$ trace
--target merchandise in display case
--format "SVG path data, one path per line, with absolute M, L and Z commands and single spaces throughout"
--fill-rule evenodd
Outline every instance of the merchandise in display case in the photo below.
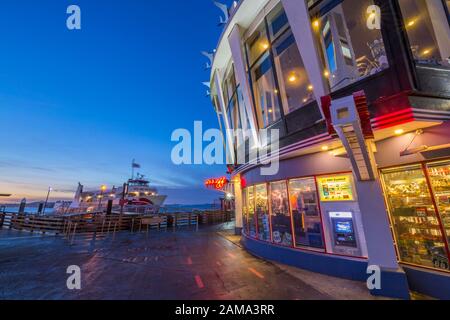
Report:
M 287 185 L 286 181 L 277 182 L 271 183 L 271 208 L 272 210 L 271 214 L 272 236 L 273 242 L 277 244 L 288 246 L 292 246 L 293 242 L 292 235 L 291 222 L 291 218 L 289 210 L 288 194 L 287 189 Z
M 384 170 L 382 172 L 386 198 L 397 243 L 397 246 L 401 261 L 428 267 L 432 267 L 440 269 L 448 269 L 448 258 L 445 247 L 445 242 L 434 206 L 432 197 L 425 174 L 420 164 L 406 167 Z
M 247 189 L 243 189 L 243 232 L 245 235 L 249 235 L 248 224 L 248 208 Z
M 267 187 L 265 184 L 255 186 L 256 198 L 255 204 L 257 221 L 258 239 L 265 241 L 270 241 L 270 232 L 269 215 L 268 204 Z
M 247 206 L 248 218 L 249 232 L 249 236 L 252 237 L 256 238 L 257 236 L 256 222 L 255 207 L 255 196 L 254 187 L 250 187 L 248 188 L 247 189 Z
M 435 163 L 427 166 L 429 176 L 436 202 L 443 226 L 445 230 L 448 241 L 450 242 L 450 161 L 443 162 Z
M 308 178 L 306 179 L 295 179 L 289 181 L 289 196 L 294 230 L 295 246 L 304 246 L 323 249 L 324 247 L 322 232 L 323 232 L 322 227 L 318 202 L 317 192 L 314 178 Z

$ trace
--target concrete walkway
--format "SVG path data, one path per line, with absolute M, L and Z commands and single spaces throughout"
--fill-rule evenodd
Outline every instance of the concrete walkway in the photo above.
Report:
M 189 300 L 204 299 L 287 299 L 291 300 L 324 299 L 372 299 L 363 283 L 333 278 L 265 261 L 253 256 L 241 248 L 237 237 L 231 235 L 231 225 L 225 225 L 204 228 L 197 232 L 185 229 L 175 232 L 153 231 L 148 235 L 144 233 L 139 234 L 119 233 L 115 235 L 79 235 L 71 247 L 69 240 L 59 237 L 40 236 L 16 231 L 0 230 L 0 299 L 185 299 Z M 66 284 L 67 277 L 66 270 L 69 265 L 78 265 L 81 269 L 82 290 L 77 291 L 68 290 Z

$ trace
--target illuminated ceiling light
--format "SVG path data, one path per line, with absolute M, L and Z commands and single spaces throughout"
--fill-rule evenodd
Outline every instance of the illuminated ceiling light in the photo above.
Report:
M 310 91 L 313 91 L 314 87 L 311 85 L 310 85 L 306 88 Z
M 308 100 L 308 98 L 304 98 L 303 101 L 303 103 L 306 103 Z
M 275 94 L 278 94 L 279 91 L 276 89 L 274 91 Z
M 321 150 L 322 148 L 322 151 L 328 151 L 329 149 L 329 147 L 325 145 L 326 146 L 322 146 Z
M 412 20 L 410 20 L 407 24 L 408 27 L 411 27 L 415 25 L 416 24 L 416 20 L 414 19 Z
M 292 83 L 297 81 L 297 79 L 298 79 L 296 74 L 294 73 L 293 73 L 289 76 L 288 81 Z
M 318 29 L 320 26 L 320 21 L 321 20 L 317 19 L 312 22 L 314 23 L 312 23 L 314 28 Z
M 269 48 L 269 44 L 268 43 L 264 41 L 264 43 L 263 41 L 260 45 L 263 50 L 267 50 Z
M 324 75 L 327 79 L 330 75 L 330 74 L 328 70 L 326 70 L 324 71 Z
M 427 49 L 425 50 L 424 50 L 422 54 L 425 56 L 426 55 L 430 54 L 431 50 Z
M 404 129 L 397 129 L 393 132 L 397 135 L 401 135 L 405 132 Z
M 273 113 L 273 110 L 271 109 L 268 110 L 269 113 Z

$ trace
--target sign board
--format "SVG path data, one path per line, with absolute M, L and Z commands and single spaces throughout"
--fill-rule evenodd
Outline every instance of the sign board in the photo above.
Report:
M 229 180 L 225 177 L 220 177 L 222 178 L 210 179 L 209 179 L 205 181 L 205 185 L 206 187 L 211 189 L 222 190 L 229 182 Z
M 323 202 L 332 202 L 353 201 L 355 200 L 353 194 L 351 176 L 349 175 L 338 175 L 340 176 L 325 177 L 321 177 L 317 178 L 317 181 L 319 189 L 320 199 Z

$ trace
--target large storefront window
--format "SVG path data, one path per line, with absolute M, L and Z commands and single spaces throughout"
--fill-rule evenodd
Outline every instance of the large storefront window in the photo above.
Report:
M 265 184 L 255 186 L 256 198 L 256 206 L 255 204 L 257 220 L 258 239 L 266 241 L 270 241 L 270 230 L 269 217 L 268 202 L 267 187 Z
M 428 267 L 432 267 L 442 269 L 448 269 L 448 256 L 446 250 L 446 244 L 441 229 L 438 217 L 434 207 L 432 196 L 428 185 L 426 177 L 421 165 L 416 165 L 407 167 L 385 170 L 382 173 L 385 189 L 385 193 L 398 248 L 399 255 L 401 261 Z
M 430 178 L 431 183 L 436 200 L 436 202 L 443 226 L 449 243 L 450 243 L 450 161 L 445 161 L 447 162 L 442 162 L 428 165 L 428 171 Z
M 289 205 L 287 187 L 285 180 L 280 182 L 275 182 L 270 184 L 271 198 L 271 208 L 272 210 L 271 215 L 272 235 L 272 239 L 274 243 L 283 245 L 288 246 L 292 246 L 293 243 L 291 225 L 291 219 L 289 211 Z
M 307 179 L 297 179 L 289 181 L 289 197 L 293 220 L 295 246 L 304 246 L 316 248 L 324 248 L 322 227 L 315 183 L 314 178 L 309 178 Z
M 331 90 L 334 91 L 360 80 L 366 77 L 377 73 L 389 67 L 381 32 L 380 20 L 381 9 L 374 5 L 374 0 L 345 0 L 318 19 L 313 18 L 313 27 L 319 40 L 325 62 L 324 76 L 328 78 Z
M 448 20 L 443 2 L 438 0 L 399 0 L 404 23 L 415 61 L 419 64 L 450 67 L 448 60 L 450 56 L 450 30 Z
M 249 236 L 256 238 L 257 234 L 256 225 L 255 204 L 255 198 L 254 187 L 250 187 L 248 188 L 247 189 L 247 210 L 248 216 Z

